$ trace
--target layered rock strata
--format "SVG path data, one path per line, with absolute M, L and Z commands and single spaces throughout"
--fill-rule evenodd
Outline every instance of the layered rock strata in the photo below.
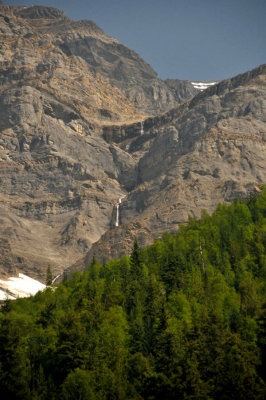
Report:
M 166 231 L 175 232 L 181 223 L 186 222 L 189 215 L 199 216 L 203 207 L 211 213 L 219 202 L 229 202 L 235 197 L 244 197 L 257 190 L 265 181 L 265 97 L 265 65 L 247 73 L 219 83 L 199 93 L 190 83 L 176 80 L 161 81 L 150 67 L 138 55 L 107 35 L 91 21 L 72 21 L 59 10 L 45 7 L 1 7 L 0 12 L 0 260 L 0 276 L 13 276 L 18 271 L 44 281 L 47 267 L 51 266 L 55 276 L 73 264 L 82 269 L 89 265 L 93 255 L 103 260 L 130 252 L 135 235 L 144 246 Z
M 144 120 L 144 135 L 140 135 L 139 129 L 134 129 L 137 136 L 133 137 L 132 126 L 128 128 L 128 135 L 115 135 L 116 129 L 112 129 L 115 137 L 108 140 L 116 140 L 121 148 L 127 149 L 137 163 L 136 185 L 123 201 L 120 207 L 120 226 L 105 233 L 101 239 L 93 245 L 83 263 L 88 267 L 93 255 L 102 260 L 127 254 L 131 251 L 133 239 L 137 237 L 142 245 L 146 245 L 162 235 L 163 231 L 176 232 L 181 223 L 186 223 L 189 216 L 199 217 L 202 209 L 206 209 L 209 213 L 213 212 L 219 202 L 226 203 L 230 202 L 235 198 L 244 198 L 260 190 L 261 185 L 266 184 L 266 64 L 251 71 L 213 86 L 198 95 L 191 100 L 161 116 Z

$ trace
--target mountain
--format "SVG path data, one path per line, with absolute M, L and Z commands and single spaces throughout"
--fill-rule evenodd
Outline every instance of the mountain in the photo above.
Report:
M 254 70 L 219 83 L 202 92 L 191 100 L 161 116 L 145 120 L 143 124 L 144 134 L 129 139 L 130 133 L 117 144 L 122 148 L 128 148 L 128 151 L 136 161 L 136 185 L 122 202 L 119 207 L 120 226 L 105 233 L 101 239 L 93 245 L 85 259 L 85 265 L 88 266 L 94 256 L 102 260 L 120 256 L 125 253 L 129 254 L 135 235 L 142 245 L 147 245 L 154 239 L 161 236 L 164 231 L 176 232 L 180 223 L 185 223 L 190 216 L 199 217 L 203 208 L 212 213 L 218 203 L 230 202 L 235 198 L 246 198 L 250 194 L 260 190 L 260 186 L 266 182 L 266 160 L 265 156 L 266 124 L 266 65 L 262 65 Z
M 220 82 L 200 92 L 190 82 L 174 80 L 161 81 L 151 67 L 135 53 L 107 35 L 91 21 L 72 21 L 62 11 L 47 7 L 2 7 L 0 11 L 0 133 L 0 177 L 1 181 L 0 202 L 0 272 L 2 276 L 11 276 L 17 270 L 39 279 L 44 279 L 47 267 L 51 265 L 55 276 L 76 262 L 75 268 L 83 268 L 89 264 L 93 256 L 104 259 L 130 252 L 135 235 L 144 246 L 166 231 L 175 232 L 181 223 L 187 221 L 189 215 L 199 216 L 203 207 L 211 213 L 219 202 L 229 202 L 236 196 L 245 197 L 265 183 L 265 65 L 231 79 Z
M 146 115 L 169 108 L 195 93 L 194 87 L 188 82 L 176 81 L 174 87 L 169 88 L 138 55 L 107 35 L 92 21 L 72 21 L 62 11 L 47 7 L 2 7 L 0 11 L 0 32 L 1 38 L 0 61 L 0 173 L 1 183 L 0 236 L 1 240 L 0 269 L 2 276 L 12 276 L 17 270 L 25 272 L 37 278 L 44 277 L 47 266 L 51 264 L 55 274 L 70 265 L 90 248 L 111 225 L 113 209 L 118 197 L 126 191 L 120 181 L 121 174 L 133 175 L 135 164 L 130 154 L 106 142 L 101 134 L 105 126 L 143 120 Z M 136 100 L 132 92 L 142 95 Z M 176 93 L 178 85 L 183 89 Z
M 32 71 L 39 78 L 47 80 L 48 76 L 53 81 L 64 80 L 64 74 L 72 81 L 79 82 L 85 92 L 89 83 L 86 79 L 93 80 L 97 78 L 107 86 L 105 96 L 99 94 L 99 89 L 104 90 L 101 86 L 97 88 L 97 82 L 90 82 L 100 98 L 97 105 L 96 98 L 92 99 L 92 108 L 98 108 L 99 117 L 110 119 L 114 113 L 117 119 L 121 118 L 125 107 L 137 108 L 140 112 L 148 115 L 155 114 L 168 110 L 196 94 L 198 90 L 188 81 L 173 80 L 173 82 L 165 81 L 158 78 L 156 72 L 136 53 L 106 34 L 93 21 L 74 21 L 68 18 L 62 11 L 49 7 L 34 6 L 29 8 L 23 7 L 3 7 L 4 13 L 4 25 L 1 32 L 12 37 L 14 41 L 19 40 L 17 47 L 21 50 L 13 56 L 20 58 L 19 65 L 24 65 L 24 73 L 30 63 L 34 68 L 27 72 L 31 79 L 33 78 Z M 107 99 L 108 90 L 117 88 L 116 92 L 112 93 L 113 99 Z M 106 100 L 111 101 L 114 110 L 106 104 Z M 67 71 L 62 72 L 66 69 L 71 69 L 72 75 Z M 123 108 L 118 112 L 116 106 Z M 124 95 L 129 99 L 125 103 Z M 132 118 L 132 114 L 128 113 L 128 118 Z M 116 100 L 116 95 L 121 98 Z M 37 49 L 37 55 L 33 50 Z M 81 88 L 76 87 L 76 91 Z

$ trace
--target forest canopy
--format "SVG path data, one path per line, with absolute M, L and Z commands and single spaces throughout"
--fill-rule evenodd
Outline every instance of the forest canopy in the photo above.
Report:
M 199 220 L 191 218 L 188 224 L 181 226 L 177 234 L 172 235 L 165 233 L 161 239 L 143 250 L 135 240 L 132 256 L 110 261 L 102 265 L 95 258 L 84 274 L 76 273 L 57 287 L 50 287 L 31 298 L 4 302 L 0 312 L 0 377 L 1 399 L 41 400 L 64 399 L 101 400 L 130 399 L 165 400 L 188 399 L 201 400 L 264 399 L 266 395 L 266 340 L 265 336 L 266 320 L 266 257 L 265 253 L 266 235 L 266 189 L 262 188 L 260 193 L 245 200 L 236 200 L 230 205 L 220 204 L 211 217 L 204 210 Z

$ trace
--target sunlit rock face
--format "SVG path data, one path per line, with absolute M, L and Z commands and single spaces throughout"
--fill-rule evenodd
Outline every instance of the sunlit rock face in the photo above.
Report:
M 119 127 L 141 122 L 149 115 L 168 110 L 179 102 L 192 96 L 197 92 L 190 83 L 178 82 L 188 90 L 179 93 L 157 77 L 156 73 L 135 53 L 107 35 L 93 21 L 72 21 L 61 11 L 52 7 L 1 7 L 0 14 L 0 219 L 0 275 L 12 277 L 17 270 L 25 272 L 36 278 L 44 278 L 46 269 L 50 264 L 55 275 L 84 255 L 94 243 L 115 224 L 114 213 L 118 200 L 136 185 L 136 173 L 137 163 L 130 153 L 116 145 L 115 141 L 108 143 L 102 133 L 114 125 Z
M 188 82 L 173 80 L 161 81 L 152 69 L 135 53 L 107 35 L 91 21 L 72 21 L 59 10 L 45 7 L 2 7 L 0 11 L 0 272 L 3 280 L 19 271 L 43 281 L 49 264 L 55 277 L 74 264 L 81 269 L 88 265 L 93 254 L 102 260 L 130 252 L 135 235 L 144 246 L 166 231 L 175 232 L 181 222 L 186 222 L 189 215 L 199 216 L 202 208 L 212 211 L 220 201 L 228 202 L 237 196 L 245 196 L 257 190 L 265 180 L 265 66 L 214 85 L 202 91 Z
M 260 186 L 266 183 L 266 64 L 251 71 L 228 80 L 223 81 L 204 90 L 188 102 L 158 117 L 146 119 L 143 124 L 144 133 L 133 138 L 130 128 L 128 136 L 119 136 L 118 143 L 121 148 L 127 148 L 133 158 L 137 160 L 137 184 L 123 200 L 119 208 L 120 224 L 118 228 L 106 232 L 100 240 L 92 246 L 84 262 L 88 267 L 93 255 L 103 260 L 113 256 L 117 257 L 131 251 L 133 239 L 137 236 L 142 245 L 146 245 L 162 235 L 163 231 L 176 232 L 181 223 L 186 223 L 189 216 L 200 217 L 201 209 L 206 209 L 209 213 L 213 212 L 219 202 L 229 203 L 235 198 L 243 198 L 260 191 Z

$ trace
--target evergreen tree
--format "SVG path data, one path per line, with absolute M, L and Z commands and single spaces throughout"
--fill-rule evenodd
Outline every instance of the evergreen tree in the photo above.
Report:
M 142 263 L 143 259 L 142 255 L 142 251 L 139 245 L 137 238 L 134 239 L 133 249 L 130 257 L 131 273 L 133 279 L 139 279 L 142 275 Z
M 219 205 L 212 217 L 203 212 L 200 221 L 191 218 L 188 224 L 181 227 L 176 235 L 164 234 L 162 239 L 146 249 L 141 249 L 136 239 L 130 258 L 125 256 L 120 260 L 111 260 L 103 265 L 94 257 L 89 268 L 83 274 L 76 272 L 53 290 L 49 288 L 33 297 L 6 302 L 0 310 L 0 376 L 1 400 L 17 399 L 50 400 L 62 399 L 173 400 L 177 399 L 232 400 L 263 400 L 266 396 L 265 351 L 266 307 L 265 303 L 266 283 L 265 233 L 266 219 L 266 188 L 260 194 L 246 202 L 236 201 L 230 205 Z M 51 285 L 52 275 L 50 265 L 47 270 L 47 284 Z
M 46 286 L 50 286 L 52 285 L 53 277 L 50 265 L 48 265 L 46 273 Z

